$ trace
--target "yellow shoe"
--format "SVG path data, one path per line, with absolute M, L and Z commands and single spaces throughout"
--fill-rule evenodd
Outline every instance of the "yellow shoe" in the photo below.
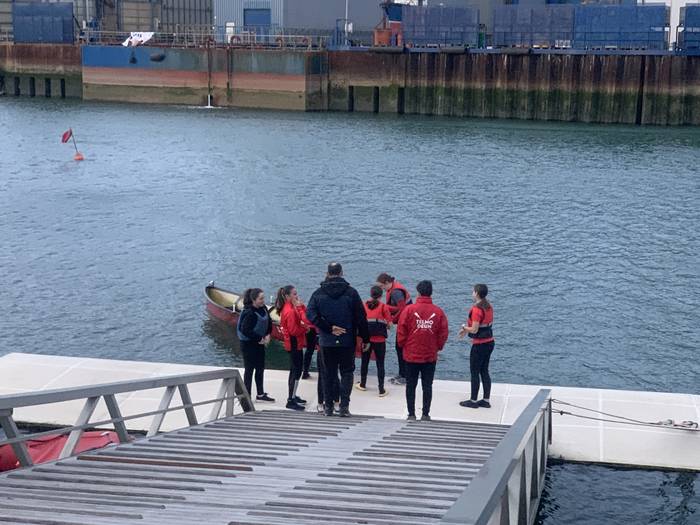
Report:
M 354 385 L 356 389 L 360 390 L 361 391 L 365 391 L 368 389 L 360 384 L 359 382 Z

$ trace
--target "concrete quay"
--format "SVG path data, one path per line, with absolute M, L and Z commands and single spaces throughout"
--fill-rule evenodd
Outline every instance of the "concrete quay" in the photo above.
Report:
M 663 427 L 638 426 L 619 421 L 602 421 L 558 414 L 559 410 L 588 417 L 610 419 L 587 409 L 643 421 L 700 421 L 700 395 L 552 386 L 552 398 L 577 407 L 555 403 L 550 458 L 579 462 L 665 469 L 700 471 L 700 432 Z M 21 393 L 213 370 L 219 368 L 193 365 L 112 360 L 17 353 L 0 356 L 0 396 Z M 441 420 L 511 425 L 541 386 L 496 383 L 493 387 L 490 409 L 469 409 L 458 406 L 469 390 L 469 382 L 435 380 L 431 417 Z M 350 408 L 354 414 L 401 418 L 406 416 L 404 387 L 389 385 L 389 396 L 378 398 L 375 378 L 369 377 L 366 393 L 353 389 Z M 25 423 L 65 425 L 74 424 L 84 402 L 77 401 L 17 409 L 14 414 L 15 421 Z M 123 415 L 143 413 L 157 408 L 162 395 L 162 388 L 117 396 Z M 267 370 L 265 377 L 266 389 L 277 403 L 255 403 L 258 410 L 283 409 L 286 398 L 287 371 Z M 308 411 L 316 411 L 316 373 L 312 379 L 300 382 L 299 395 L 308 401 Z M 192 385 L 191 395 L 194 402 L 215 396 L 217 385 L 208 383 Z M 166 415 L 162 430 L 172 430 L 188 426 L 182 410 Z M 134 419 L 128 425 L 130 430 L 147 430 L 152 418 Z M 101 401 L 91 421 L 109 419 L 107 409 Z M 196 408 L 198 417 L 205 420 L 210 407 L 202 406 Z

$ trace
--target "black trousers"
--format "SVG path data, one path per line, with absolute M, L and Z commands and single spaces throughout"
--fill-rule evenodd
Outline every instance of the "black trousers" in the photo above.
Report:
M 307 374 L 309 372 L 312 360 L 317 342 L 318 337 L 316 331 L 312 329 L 306 333 L 306 349 L 304 353 L 303 366 L 303 373 Z
M 326 373 L 325 364 L 323 357 L 323 352 L 319 349 L 317 357 L 318 373 L 317 389 L 318 401 L 320 405 L 324 404 L 325 397 L 324 393 Z M 333 378 L 332 395 L 329 402 L 339 401 L 340 397 L 340 383 L 337 372 Z
M 371 358 L 371 354 L 374 353 L 376 360 L 377 373 L 379 390 L 384 390 L 385 370 L 385 366 L 386 342 L 371 342 L 369 351 L 361 353 L 361 386 L 366 386 L 369 365 Z
M 420 375 L 423 394 L 423 398 L 422 415 L 429 415 L 432 399 L 432 387 L 436 366 L 436 362 L 424 363 L 414 363 L 406 362 L 407 379 L 406 386 L 406 396 L 408 415 L 415 415 L 415 394 L 419 375 Z
M 340 404 L 341 408 L 345 408 L 349 407 L 350 397 L 354 379 L 355 359 L 355 347 L 322 347 L 325 372 L 324 383 L 324 399 L 329 400 L 333 398 L 334 392 L 334 379 L 340 373 Z
M 471 346 L 470 357 L 471 389 L 471 400 L 477 400 L 480 387 L 480 382 L 483 382 L 484 398 L 489 400 L 491 388 L 491 378 L 489 372 L 489 364 L 491 355 L 494 349 L 495 343 L 494 341 L 487 343 L 475 344 Z
M 399 369 L 398 374 L 400 377 L 407 378 L 406 371 L 406 362 L 403 357 L 403 349 L 398 345 L 398 341 L 395 344 L 396 354 L 397 352 L 398 367 Z
M 297 349 L 296 344 L 296 338 L 292 338 L 292 348 L 289 353 L 290 361 L 290 366 L 288 378 L 288 401 L 293 399 L 294 394 L 294 388 L 297 381 L 301 378 L 303 366 L 303 349 Z
M 254 375 L 255 379 L 257 395 L 261 395 L 265 393 L 263 384 L 265 367 L 265 349 L 264 345 L 256 345 L 256 347 L 250 348 L 241 348 L 244 362 L 244 383 L 248 392 L 252 397 L 252 380 Z

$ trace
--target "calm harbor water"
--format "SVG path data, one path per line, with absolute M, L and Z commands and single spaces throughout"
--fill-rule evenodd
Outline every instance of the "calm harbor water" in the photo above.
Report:
M 348 279 L 364 296 L 379 271 L 389 271 L 412 288 L 422 277 L 434 280 L 436 302 L 447 311 L 454 332 L 464 318 L 473 282 L 488 282 L 496 311 L 497 344 L 492 366 L 495 381 L 700 393 L 700 319 L 700 130 L 340 114 L 315 114 L 77 103 L 62 101 L 0 98 L 0 355 L 13 351 L 218 365 L 241 364 L 232 330 L 206 316 L 201 292 L 208 280 L 232 289 L 261 285 L 269 295 L 281 285 L 293 282 L 307 299 L 322 277 L 327 261 L 343 261 Z M 625 471 L 578 465 L 562 465 L 552 468 L 540 517 L 542 523 L 700 523 L 700 496 L 694 491 L 699 478 L 690 474 Z M 467 371 L 467 345 L 452 336 L 438 365 L 438 377 L 464 379 Z M 71 126 L 87 161 L 75 164 L 71 145 L 60 145 L 60 134 Z M 273 351 L 270 365 L 286 367 L 286 355 Z

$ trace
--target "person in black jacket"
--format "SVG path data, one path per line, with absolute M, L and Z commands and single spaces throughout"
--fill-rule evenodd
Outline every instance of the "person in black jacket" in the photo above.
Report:
M 338 263 L 330 263 L 328 267 L 326 278 L 310 298 L 307 308 L 307 316 L 311 323 L 318 328 L 320 348 L 325 366 L 324 381 L 324 413 L 328 416 L 333 416 L 333 378 L 340 372 L 341 379 L 340 392 L 340 417 L 350 417 L 349 404 L 354 378 L 356 337 L 360 337 L 364 345 L 369 345 L 369 333 L 364 305 L 358 293 L 343 277 L 342 266 Z
M 275 402 L 264 390 L 263 382 L 265 366 L 265 348 L 269 344 L 272 327 L 272 322 L 265 303 L 265 298 L 263 290 L 258 288 L 252 288 L 245 291 L 243 297 L 243 303 L 244 307 L 240 315 L 237 326 L 237 332 L 244 361 L 244 384 L 252 397 L 252 381 L 254 373 L 257 393 L 256 401 Z

